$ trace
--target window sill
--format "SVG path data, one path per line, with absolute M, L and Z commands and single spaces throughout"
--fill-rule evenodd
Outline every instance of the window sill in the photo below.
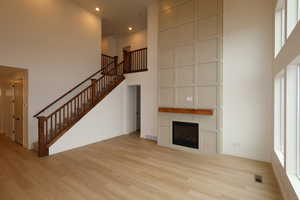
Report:
M 283 168 L 284 166 L 284 157 L 282 153 L 280 151 L 276 150 L 275 149 L 275 153 L 282 166 Z
M 299 177 L 295 176 L 297 175 L 292 175 L 288 174 L 288 178 L 292 186 L 294 191 L 298 198 L 300 198 L 300 181 Z

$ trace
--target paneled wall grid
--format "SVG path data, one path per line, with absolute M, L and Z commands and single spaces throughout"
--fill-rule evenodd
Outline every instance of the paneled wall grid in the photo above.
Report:
M 211 117 L 205 116 L 174 114 L 159 113 L 159 144 L 176 147 L 171 144 L 172 138 L 172 121 L 177 120 L 199 123 L 200 127 L 200 147 L 199 152 L 214 153 L 219 151 L 222 132 L 222 46 L 222 0 L 160 0 L 159 38 L 159 52 L 158 56 L 159 70 L 159 107 L 165 107 L 188 108 L 207 108 L 214 109 L 214 116 Z

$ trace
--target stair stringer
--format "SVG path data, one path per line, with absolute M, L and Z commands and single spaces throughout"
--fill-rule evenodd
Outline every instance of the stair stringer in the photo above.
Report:
M 83 117 L 71 128 L 63 135 L 53 144 L 49 148 L 49 155 L 51 155 L 69 150 L 87 145 L 122 135 L 123 133 L 123 118 L 124 94 L 125 80 L 115 88 L 100 102 Z

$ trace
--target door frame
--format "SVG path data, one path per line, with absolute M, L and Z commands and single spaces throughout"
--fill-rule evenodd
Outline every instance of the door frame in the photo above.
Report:
M 135 125 L 135 129 L 130 132 L 126 131 L 129 133 L 133 133 L 138 131 L 137 128 L 137 121 L 138 123 L 137 116 L 137 92 L 138 88 L 140 88 L 140 120 L 140 124 L 139 130 L 140 134 L 139 137 L 142 138 L 142 112 L 143 114 L 142 107 L 142 86 L 141 84 L 137 84 L 131 83 L 133 84 L 128 84 L 126 87 L 126 97 L 127 105 L 125 106 L 129 106 L 130 103 L 131 105 L 132 106 L 134 106 L 135 110 L 134 117 Z M 134 100 L 135 104 L 133 105 L 131 104 L 132 102 L 133 101 L 128 101 L 129 99 L 129 90 L 133 88 L 135 88 L 135 96 Z M 128 114 L 133 112 L 128 111 L 130 112 L 127 113 L 127 112 L 124 113 Z M 126 115 L 125 117 L 127 117 Z
M 23 142 L 22 146 L 27 149 L 28 149 L 29 145 L 28 147 L 28 69 L 13 67 L 8 66 L 4 66 L 0 65 L 0 70 L 3 69 L 10 70 L 17 73 L 20 73 L 20 78 L 23 79 L 23 115 L 22 113 L 23 121 L 23 126 L 22 124 L 23 132 Z
M 137 117 L 136 121 L 137 119 L 136 128 L 138 130 L 135 130 L 141 132 L 141 106 L 142 108 L 141 103 L 141 85 L 136 85 L 136 102 L 137 106 L 136 110 L 137 108 L 137 112 L 139 108 L 139 112 L 140 113 L 136 112 L 136 119 Z M 138 99 L 138 95 L 139 93 L 139 97 Z

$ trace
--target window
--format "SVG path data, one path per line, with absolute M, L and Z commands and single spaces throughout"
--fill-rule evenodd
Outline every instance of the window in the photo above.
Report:
M 298 16 L 298 22 L 300 19 L 300 0 L 298 0 L 297 4 L 298 10 L 297 14 Z
M 291 34 L 296 25 L 298 21 L 298 6 L 299 0 L 287 0 L 287 38 Z
M 285 17 L 285 9 L 281 9 L 280 11 L 281 19 L 281 46 L 282 48 L 285 42 L 286 35 L 285 34 L 285 22 L 286 24 Z
M 277 56 L 283 46 L 285 42 L 285 10 L 284 8 L 280 8 L 276 10 L 275 19 L 275 56 Z
M 275 79 L 275 83 L 274 87 L 275 91 L 274 96 L 275 109 L 274 116 L 275 116 L 274 120 L 274 137 L 275 141 L 274 146 L 275 152 L 282 165 L 283 170 L 285 170 L 287 176 L 290 183 L 293 187 L 299 197 L 300 195 L 300 65 L 293 63 L 284 69 L 284 71 L 278 74 Z M 300 60 L 300 56 L 294 60 L 297 62 Z
M 278 0 L 275 12 L 275 57 L 277 56 L 283 46 L 284 46 L 285 42 L 295 28 L 297 24 L 300 19 L 300 0 Z
M 297 155 L 296 153 L 297 157 L 297 173 L 296 171 L 297 175 L 297 176 L 300 180 L 300 135 L 298 131 L 297 138 Z
M 285 81 L 284 74 L 281 74 L 275 81 L 275 132 L 274 136 L 275 152 L 277 153 L 278 157 L 282 164 L 284 163 L 285 143 Z
M 296 158 L 296 174 L 299 179 L 300 179 L 300 65 L 298 65 L 297 70 L 297 128 L 296 145 L 296 154 L 295 152 Z

